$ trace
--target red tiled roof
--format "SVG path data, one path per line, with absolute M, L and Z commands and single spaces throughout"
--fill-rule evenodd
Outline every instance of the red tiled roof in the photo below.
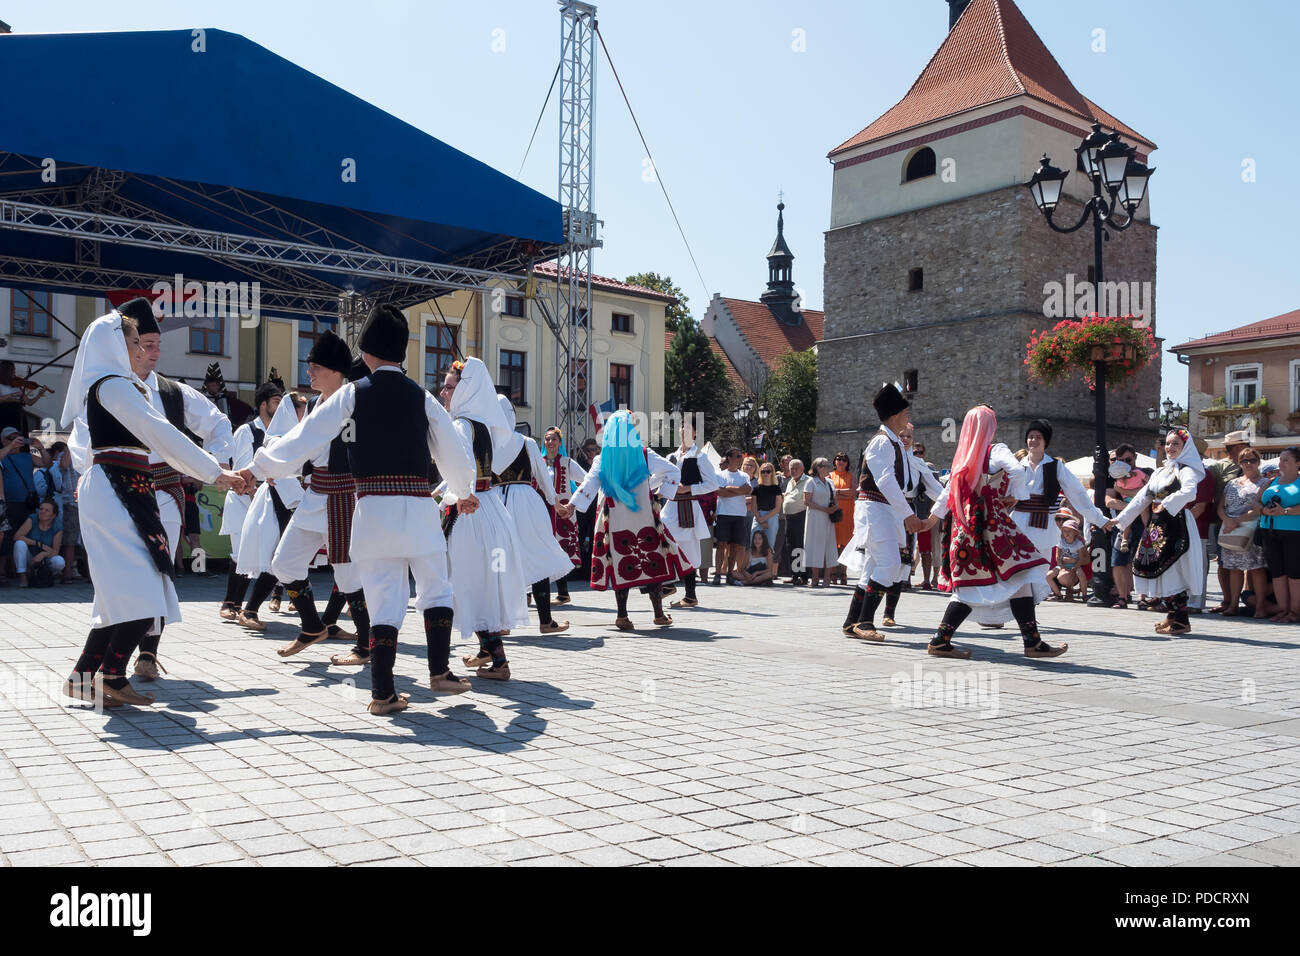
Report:
M 1168 351 L 1179 352 L 1213 346 L 1239 343 L 1278 337 L 1284 337 L 1300 335 L 1300 309 L 1277 316 L 1245 325 L 1238 328 L 1197 339 L 1173 347 Z
M 801 314 L 805 322 L 797 326 L 786 325 L 777 319 L 764 303 L 723 297 L 722 301 L 735 320 L 742 335 L 770 370 L 776 369 L 783 354 L 788 351 L 805 351 L 822 339 L 824 312 L 804 309 Z
M 715 338 L 709 337 L 710 348 L 722 361 L 729 382 L 739 395 L 749 394 L 748 388 L 725 352 Z M 665 353 L 671 348 L 671 343 L 674 336 L 673 331 L 665 330 Z
M 864 144 L 937 120 L 1018 95 L 1026 95 L 1119 133 L 1153 150 L 1156 145 L 1081 95 L 1012 0 L 973 0 L 902 100 L 859 133 L 831 151 L 830 157 Z
M 623 282 L 618 280 L 592 274 L 591 279 L 592 287 L 656 300 L 671 304 L 677 301 L 674 297 L 667 295 L 656 290 Z M 556 264 L 549 262 L 536 264 L 534 268 L 537 273 L 548 278 L 554 278 L 559 270 Z M 567 278 L 568 273 L 566 269 L 564 274 Z

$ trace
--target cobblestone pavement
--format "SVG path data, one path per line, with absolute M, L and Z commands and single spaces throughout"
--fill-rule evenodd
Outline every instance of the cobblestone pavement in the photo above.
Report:
M 1300 860 L 1300 629 L 1237 618 L 1194 617 L 1194 634 L 1168 641 L 1153 634 L 1154 614 L 1048 604 L 1039 609 L 1045 637 L 1072 644 L 1067 657 L 1046 663 L 1024 659 L 1016 630 L 965 629 L 958 639 L 977 651 L 972 662 L 937 660 L 922 653 L 945 604 L 935 593 L 906 593 L 889 643 L 872 646 L 840 636 L 848 590 L 701 587 L 702 609 L 676 611 L 672 629 L 653 628 L 644 596 L 632 595 L 636 635 L 613 630 L 613 596 L 574 590 L 570 632 L 546 638 L 520 631 L 507 644 L 516 678 L 508 683 L 475 682 L 473 693 L 448 701 L 428 693 L 420 619 L 408 614 L 398 660 L 398 689 L 412 694 L 412 707 L 397 717 L 368 716 L 369 675 L 327 667 L 327 657 L 346 645 L 330 642 L 283 661 L 273 651 L 297 632 L 290 617 L 279 614 L 263 636 L 217 619 L 224 578 L 181 582 L 185 621 L 165 634 L 160 657 L 171 672 L 155 685 L 156 706 L 99 713 L 65 702 L 56 692 L 86 634 L 91 589 L 78 584 L 41 592 L 0 589 L 0 620 L 6 649 L 0 691 L 0 860 L 7 864 L 717 864 L 1293 865 Z M 328 592 L 328 575 L 316 575 L 318 594 Z

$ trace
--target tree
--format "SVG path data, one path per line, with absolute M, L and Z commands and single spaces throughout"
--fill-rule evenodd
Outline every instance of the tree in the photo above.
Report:
M 677 329 L 665 357 L 665 401 L 670 409 L 677 405 L 683 414 L 703 413 L 705 417 L 706 439 L 710 439 L 720 425 L 732 424 L 730 413 L 734 404 L 733 389 L 727 377 L 725 367 L 720 357 L 713 352 L 709 339 L 697 321 L 687 315 Z
M 806 466 L 810 463 L 812 437 L 816 427 L 817 399 L 817 356 L 813 349 L 799 352 L 791 351 L 783 355 L 777 369 L 768 376 L 762 392 L 762 399 L 770 411 L 766 424 L 770 435 L 774 429 L 779 429 L 779 436 L 775 444 L 779 453 L 788 453 L 804 462 Z
M 677 301 L 667 307 L 665 315 L 665 327 L 667 331 L 675 333 L 682 322 L 692 318 L 688 305 L 688 298 L 670 277 L 651 272 L 645 272 L 629 276 L 625 281 L 629 284 L 640 286 L 674 297 Z

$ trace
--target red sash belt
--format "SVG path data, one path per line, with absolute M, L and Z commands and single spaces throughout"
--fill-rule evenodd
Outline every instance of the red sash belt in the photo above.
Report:
M 878 491 L 867 491 L 859 490 L 858 500 L 865 500 L 888 505 L 889 501 L 883 494 Z
M 327 469 L 315 468 L 312 474 L 312 490 L 326 497 L 327 533 L 327 551 L 330 564 L 338 564 L 350 561 L 350 541 L 355 503 L 357 496 L 355 479 L 350 472 L 331 472 Z
M 92 459 L 92 465 L 108 465 L 143 472 L 152 472 L 147 453 L 132 453 L 121 451 L 94 451 Z
M 179 513 L 183 519 L 185 511 L 185 503 L 183 479 L 180 473 L 165 462 L 156 462 L 149 465 L 155 490 L 168 493 L 176 503 Z
M 475 481 L 474 489 L 475 493 L 488 491 L 493 485 L 491 478 L 480 478 Z

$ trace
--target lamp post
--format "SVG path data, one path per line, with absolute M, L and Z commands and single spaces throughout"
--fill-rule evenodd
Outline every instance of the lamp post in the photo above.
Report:
M 753 397 L 747 397 L 733 409 L 732 413 L 742 435 L 742 446 L 748 454 L 752 446 L 750 441 L 757 433 L 753 426 L 753 419 L 758 418 L 758 430 L 762 430 L 770 412 L 765 404 L 759 404 L 756 409 Z
M 1155 423 L 1158 429 L 1156 448 L 1162 458 L 1163 455 L 1164 436 L 1172 429 L 1178 425 L 1185 411 L 1182 406 L 1167 398 L 1162 403 L 1163 414 L 1159 414 L 1154 407 L 1148 408 L 1147 413 L 1149 420 Z M 1157 466 L 1161 463 L 1158 459 Z
M 1091 221 L 1094 241 L 1094 294 L 1103 282 L 1103 242 L 1111 238 L 1106 230 L 1124 231 L 1130 227 L 1145 196 L 1149 178 L 1155 169 L 1135 159 L 1135 148 L 1122 142 L 1117 133 L 1104 133 L 1099 122 L 1095 124 L 1076 150 L 1083 172 L 1091 182 L 1093 195 L 1085 204 L 1077 223 L 1062 227 L 1052 220 L 1068 173 L 1052 165 L 1045 153 L 1040 167 L 1026 185 L 1050 228 L 1059 233 L 1073 233 Z M 1104 507 L 1108 460 L 1106 434 L 1106 381 L 1108 356 L 1102 353 L 1093 355 L 1095 383 L 1095 439 L 1093 481 L 1094 503 L 1099 509 Z M 1094 558 L 1102 550 L 1104 570 L 1092 575 L 1093 593 L 1087 603 L 1091 606 L 1108 606 L 1111 589 L 1110 548 L 1104 531 L 1095 528 L 1091 547 Z M 1100 304 L 1100 297 L 1095 294 L 1094 301 Z

